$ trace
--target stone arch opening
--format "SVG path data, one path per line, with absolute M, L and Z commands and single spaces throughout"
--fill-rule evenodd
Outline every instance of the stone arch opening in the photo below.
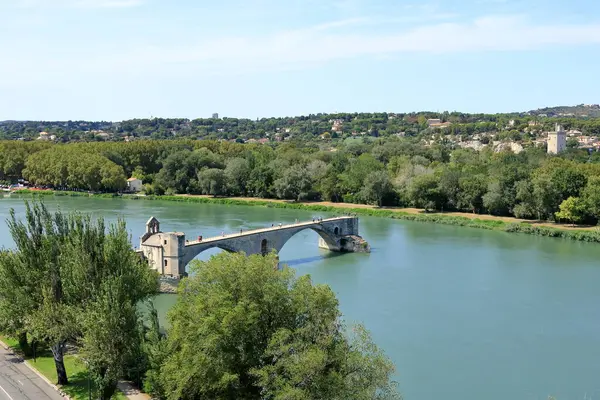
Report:
M 266 238 L 261 240 L 261 253 L 264 257 L 268 252 L 268 242 Z
M 315 227 L 308 227 L 288 233 L 283 241 L 281 241 L 278 248 L 274 247 L 274 248 L 278 253 L 281 252 L 290 241 L 294 241 L 294 237 L 300 236 L 301 233 L 305 233 L 304 237 L 306 237 L 306 233 L 311 231 L 316 233 L 318 238 L 318 243 L 315 244 L 315 247 L 326 248 L 337 251 L 339 247 L 336 238 L 332 236 L 331 231 L 328 232 L 324 230 L 318 229 L 313 228 Z M 315 239 L 311 239 L 311 241 Z
M 187 270 L 188 265 L 192 260 L 207 261 L 211 257 L 220 253 L 224 251 L 227 252 L 236 252 L 236 250 L 229 247 L 229 246 L 222 244 L 213 244 L 209 245 L 203 245 L 188 247 L 186 247 L 186 252 L 183 258 L 183 262 Z
M 334 230 L 334 234 L 337 235 L 339 234 L 339 228 L 336 226 Z

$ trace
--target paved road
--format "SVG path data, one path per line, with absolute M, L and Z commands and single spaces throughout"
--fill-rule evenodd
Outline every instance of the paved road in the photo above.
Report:
M 58 394 L 55 390 L 33 372 L 18 358 L 9 351 L 0 346 L 0 400 L 63 400 L 63 397 Z

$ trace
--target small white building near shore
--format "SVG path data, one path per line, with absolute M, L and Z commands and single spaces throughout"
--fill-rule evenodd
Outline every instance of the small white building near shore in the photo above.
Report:
M 142 191 L 143 187 L 142 181 L 140 179 L 133 177 L 132 177 L 127 180 L 127 187 L 128 191 L 133 192 L 138 192 Z

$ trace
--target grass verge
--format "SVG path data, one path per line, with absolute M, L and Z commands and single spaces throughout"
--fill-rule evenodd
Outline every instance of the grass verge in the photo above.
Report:
M 65 367 L 67 371 L 69 379 L 69 384 L 64 386 L 60 386 L 61 390 L 74 400 L 86 400 L 89 398 L 88 387 L 88 375 L 87 370 L 83 362 L 73 354 L 64 356 Z M 56 371 L 53 357 L 49 350 L 45 350 L 36 355 L 36 359 L 28 357 L 24 357 L 20 347 L 18 341 L 8 337 L 0 335 L 1 340 L 24 358 L 34 368 L 51 382 L 55 383 L 57 379 Z M 118 390 L 112 398 L 119 400 L 127 400 L 127 397 Z M 96 398 L 94 383 L 91 381 L 92 398 Z
M 16 195 L 35 196 L 46 196 L 50 195 L 65 196 L 108 198 L 120 197 L 132 200 L 158 200 L 188 203 L 215 204 L 229 205 L 256 206 L 324 212 L 341 213 L 349 213 L 359 215 L 442 224 L 500 231 L 566 239 L 579 241 L 600 243 L 600 230 L 567 229 L 565 228 L 536 225 L 530 222 L 483 219 L 436 213 L 410 213 L 395 209 L 355 207 L 346 204 L 342 207 L 309 203 L 299 203 L 279 201 L 233 198 L 220 198 L 189 196 L 139 196 L 131 195 L 119 196 L 115 194 L 89 194 L 85 192 L 71 192 L 33 191 L 23 190 L 14 192 Z

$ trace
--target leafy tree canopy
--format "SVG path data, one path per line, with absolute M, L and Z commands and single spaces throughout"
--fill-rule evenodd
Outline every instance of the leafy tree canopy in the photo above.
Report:
M 344 400 L 349 399 L 384 399 L 399 398 L 391 378 L 394 366 L 373 343 L 364 328 L 357 327 L 349 331 L 342 322 L 337 299 L 329 287 L 324 285 L 313 285 L 308 275 L 297 279 L 288 267 L 278 271 L 276 255 L 246 257 L 241 254 L 221 254 L 206 262 L 194 262 L 191 268 L 193 275 L 182 283 L 177 303 L 169 315 L 171 327 L 168 333 L 168 355 L 161 371 L 161 379 L 168 399 L 316 399 Z

